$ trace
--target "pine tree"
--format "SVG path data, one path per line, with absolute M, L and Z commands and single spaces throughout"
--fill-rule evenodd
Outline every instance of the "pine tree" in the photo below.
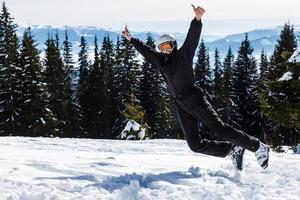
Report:
M 113 102 L 113 101 L 115 94 L 115 90 L 114 85 L 113 83 L 115 78 L 114 73 L 114 67 L 115 63 L 114 59 L 115 55 L 113 42 L 110 38 L 108 34 L 107 36 L 104 37 L 101 50 L 100 51 L 100 64 L 103 76 L 104 82 L 104 104 L 102 114 L 104 138 L 113 138 L 116 136 L 112 134 L 112 130 L 114 122 L 114 118 L 116 110 L 115 111 L 116 106 Z
M 137 56 L 137 54 L 134 48 L 130 42 L 124 37 L 123 36 L 120 45 L 122 53 L 122 57 L 121 63 L 125 69 L 126 71 L 126 75 L 124 85 L 125 92 L 126 92 L 128 96 L 130 93 L 138 94 L 139 93 L 138 88 L 139 90 L 140 78 L 140 67 L 138 63 Z
M 17 25 L 13 22 L 13 18 L 11 17 L 9 12 L 4 2 L 3 2 L 1 11 L 0 16 L 0 135 L 16 135 L 16 127 L 17 129 L 16 119 L 19 113 L 19 100 L 21 96 L 21 92 L 20 89 L 22 84 L 20 80 L 21 74 L 21 70 L 18 65 L 19 53 L 18 54 L 19 43 L 16 32 Z
M 118 107 L 119 112 L 125 110 L 123 103 L 130 98 L 130 94 L 134 95 L 139 94 L 140 74 L 140 68 L 138 62 L 136 58 L 136 52 L 133 47 L 131 43 L 123 36 L 121 40 L 116 46 L 116 67 L 115 72 L 117 75 L 114 85 L 115 84 L 117 95 L 115 98 L 115 102 Z M 118 114 L 114 126 L 113 130 L 114 134 L 119 133 L 125 125 L 125 121 L 124 116 Z
M 281 31 L 280 36 L 275 47 L 274 52 L 271 58 L 271 62 L 272 66 L 272 77 L 275 78 L 279 78 L 287 71 L 286 64 L 287 59 L 289 58 L 296 49 L 297 47 L 297 41 L 294 30 L 294 26 L 289 23 L 286 23 L 283 27 Z
M 299 142 L 300 116 L 299 118 L 300 109 L 299 111 L 300 103 L 299 105 L 300 92 L 299 76 L 300 64 L 289 60 L 294 51 L 297 47 L 297 42 L 294 31 L 294 27 L 288 23 L 283 26 L 283 28 L 271 59 L 271 67 L 272 71 L 267 74 L 267 78 L 264 82 L 264 87 L 261 92 L 260 97 L 264 114 L 277 124 L 272 131 L 271 142 L 275 150 L 282 151 L 282 145 L 289 145 L 295 147 Z M 286 72 L 292 73 L 292 78 L 288 80 L 279 81 L 279 78 Z
M 195 75 L 195 80 L 197 85 L 198 85 L 205 90 L 210 91 L 211 79 L 210 65 L 209 58 L 209 52 L 205 45 L 205 44 L 202 38 L 197 54 L 197 61 L 195 65 L 194 71 Z
M 72 49 L 73 48 L 72 44 L 69 40 L 67 31 L 65 31 L 65 39 L 63 42 L 63 58 L 66 83 L 66 84 L 68 88 L 67 94 L 72 97 L 73 100 L 74 98 L 74 91 L 73 79 L 75 75 L 75 71 L 74 67 L 75 63 L 73 60 Z
M 230 118 L 232 110 L 232 106 L 230 94 L 231 89 L 232 85 L 232 80 L 231 82 L 232 76 L 232 71 L 234 64 L 234 55 L 233 55 L 231 47 L 228 50 L 228 51 L 223 63 L 224 69 L 224 81 L 222 89 L 224 97 L 224 112 L 223 119 L 226 123 L 230 123 Z
M 46 42 L 45 57 L 44 61 L 45 67 L 45 74 L 48 91 L 49 95 L 49 99 L 50 109 L 56 117 L 59 123 L 54 132 L 53 131 L 54 136 L 66 137 L 66 130 L 70 124 L 68 121 L 67 113 L 68 107 L 68 103 L 65 85 L 65 79 L 64 66 L 63 61 L 58 46 L 57 35 L 55 40 L 52 36 L 49 36 Z
M 156 133 L 157 134 L 152 137 L 157 138 L 172 138 L 183 139 L 184 135 L 178 123 L 176 123 L 176 119 L 174 107 L 174 101 L 167 92 L 167 87 L 163 80 L 162 75 L 158 74 L 160 82 L 159 85 L 160 91 L 159 96 L 160 94 L 160 100 L 158 106 L 157 121 L 157 125 L 158 129 Z
M 119 38 L 117 38 L 117 41 L 115 47 L 115 53 L 114 60 L 115 62 L 112 68 L 112 77 L 114 77 L 112 84 L 113 89 L 112 92 L 112 103 L 114 106 L 112 112 L 112 116 L 114 120 L 114 123 L 112 129 L 112 134 L 114 138 L 118 136 L 122 130 L 123 126 L 125 125 L 124 123 L 125 119 L 121 112 L 122 103 L 125 99 L 125 94 L 123 84 L 125 80 L 126 72 L 125 68 L 122 63 L 122 57 L 123 55 L 121 47 L 121 43 Z
M 267 91 L 267 84 L 272 77 L 271 74 L 272 74 L 272 70 L 271 65 L 266 54 L 264 50 L 262 50 L 260 58 L 259 69 L 260 67 L 260 72 L 259 83 L 260 93 L 259 98 L 261 98 L 261 93 Z M 275 123 L 268 117 L 263 113 L 262 113 L 262 120 L 261 122 L 265 137 L 268 141 L 271 138 L 272 134 L 272 130 L 274 129 Z M 262 109 L 262 111 L 263 112 L 265 111 Z M 261 105 L 262 108 L 263 108 L 263 106 Z
M 297 145 L 300 141 L 299 133 L 300 127 L 300 119 L 299 115 L 300 111 L 300 105 L 299 101 L 300 97 L 300 83 L 299 79 L 292 78 L 294 79 L 279 81 L 278 80 L 272 81 L 269 80 L 265 82 L 266 87 L 262 91 L 260 99 L 262 103 L 262 107 L 265 115 L 271 119 L 272 121 L 276 123 L 272 132 L 271 139 L 271 143 L 274 149 L 278 151 L 282 151 L 282 145 L 287 145 L 291 146 L 295 149 Z M 300 65 L 298 62 L 298 68 Z
M 248 41 L 248 36 L 246 33 L 245 38 L 242 42 L 238 52 L 238 56 L 233 69 L 232 74 L 232 90 L 231 94 L 234 105 L 233 107 L 234 111 L 232 118 L 238 127 L 243 130 L 250 135 L 256 136 L 262 140 L 264 139 L 263 131 L 261 125 L 261 113 L 260 111 L 257 93 L 258 89 L 258 76 L 256 64 L 256 60 L 252 54 L 253 53 L 253 49 L 249 40 Z
M 94 44 L 95 47 L 94 52 L 94 62 L 92 66 L 91 65 L 89 80 L 88 85 L 89 107 L 87 115 L 88 115 L 88 132 L 91 138 L 104 138 L 103 122 L 105 117 L 106 117 L 103 113 L 104 108 L 106 105 L 104 99 L 105 94 L 104 87 L 104 74 L 103 70 L 100 69 L 100 59 L 98 46 L 97 41 L 97 37 L 95 37 Z
M 17 119 L 19 131 L 18 129 L 19 135 L 26 136 L 50 136 L 52 133 L 52 129 L 55 125 L 56 122 L 47 102 L 46 89 L 44 81 L 43 83 L 42 71 L 42 67 L 40 61 L 39 52 L 36 46 L 37 46 L 29 28 L 24 32 L 20 54 L 20 67 L 22 70 L 22 83 L 23 83 L 21 87 L 22 95 L 19 102 L 20 111 Z
M 80 110 L 79 106 L 76 101 L 76 93 L 74 79 L 76 76 L 76 72 L 74 66 L 75 62 L 73 60 L 72 49 L 72 45 L 68 38 L 68 34 L 66 30 L 65 35 L 65 39 L 63 42 L 63 53 L 64 75 L 64 83 L 66 100 L 67 115 L 65 133 L 66 136 L 71 137 L 77 137 L 81 135 L 79 134 L 80 128 L 79 123 L 80 115 L 79 117 L 80 111 Z M 57 36 L 57 41 L 59 41 Z
M 216 107 L 215 107 L 220 115 L 222 116 L 225 114 L 224 111 L 224 106 L 223 104 L 224 100 L 222 87 L 223 85 L 223 74 L 224 72 L 222 64 L 220 60 L 220 55 L 218 50 L 216 47 L 215 54 L 215 60 L 213 72 L 214 74 L 213 86 L 212 91 L 213 99 L 215 103 Z
M 270 64 L 268 60 L 267 56 L 264 50 L 262 50 L 260 58 L 260 79 L 261 81 L 266 80 L 270 78 L 272 77 L 269 77 L 270 71 Z
M 90 92 L 88 91 L 89 87 L 88 85 L 89 83 L 89 78 L 90 74 L 89 72 L 88 51 L 88 45 L 84 37 L 82 35 L 81 40 L 80 47 L 81 49 L 78 55 L 79 75 L 79 79 L 77 91 L 78 102 L 80 107 L 80 117 L 81 133 L 83 137 L 87 137 L 89 136 L 87 131 L 88 129 L 88 114 L 90 110 L 89 97 Z

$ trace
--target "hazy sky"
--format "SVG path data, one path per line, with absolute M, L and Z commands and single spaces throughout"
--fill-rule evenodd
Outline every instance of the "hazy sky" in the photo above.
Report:
M 245 29 L 250 29 L 268 27 L 279 25 L 289 20 L 295 24 L 300 24 L 300 15 L 299 11 L 300 5 L 300 0 L 202 0 L 124 0 L 5 0 L 7 6 L 17 22 L 34 25 L 52 25 L 56 26 L 67 25 L 89 25 L 120 30 L 126 22 L 132 30 L 141 31 L 170 31 L 185 32 L 188 25 L 186 22 L 191 20 L 194 14 L 190 4 L 200 5 L 207 10 L 203 18 L 206 28 L 206 33 L 218 35 L 234 32 L 239 32 Z M 173 22 L 169 25 L 169 21 Z

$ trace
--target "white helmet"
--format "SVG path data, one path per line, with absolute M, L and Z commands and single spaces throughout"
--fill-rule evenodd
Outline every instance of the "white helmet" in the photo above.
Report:
M 172 43 L 176 42 L 176 40 L 174 36 L 170 34 L 164 34 L 160 36 L 157 42 L 157 46 L 159 46 L 161 44 L 168 42 L 172 42 Z
M 177 44 L 176 40 L 174 36 L 170 34 L 164 34 L 160 36 L 157 42 L 157 46 L 159 51 L 166 54 L 170 54 L 174 49 L 177 49 Z M 172 45 L 172 49 L 168 50 L 160 50 L 160 45 L 164 44 L 165 43 L 171 43 Z

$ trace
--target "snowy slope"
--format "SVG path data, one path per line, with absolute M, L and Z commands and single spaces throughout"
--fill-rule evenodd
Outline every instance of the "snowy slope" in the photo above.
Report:
M 246 151 L 244 172 L 238 173 L 232 168 L 229 158 L 224 159 L 192 153 L 188 148 L 185 141 L 175 140 L 122 141 L 78 139 L 38 138 L 2 137 L 0 143 L 0 199 L 12 200 L 16 199 L 25 200 L 104 199 L 140 200 L 149 199 L 157 200 L 162 199 L 196 199 L 203 200 L 226 199 L 230 200 L 235 199 L 254 199 L 258 200 L 275 199 L 299 199 L 300 193 L 300 155 L 291 153 L 279 154 L 272 152 L 268 170 L 262 170 L 258 165 L 252 153 Z

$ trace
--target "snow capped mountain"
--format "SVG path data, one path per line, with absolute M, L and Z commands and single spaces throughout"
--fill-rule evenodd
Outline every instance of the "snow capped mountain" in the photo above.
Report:
M 49 26 L 39 26 L 41 25 L 35 26 L 35 25 L 30 27 L 33 34 L 38 44 L 40 49 L 43 49 L 45 41 L 47 40 L 49 34 L 53 36 L 57 33 L 61 41 L 63 41 L 65 37 L 65 32 L 67 31 L 69 39 L 73 44 L 76 47 L 78 43 L 79 45 L 80 37 L 84 35 L 87 41 L 90 46 L 93 46 L 94 38 L 96 35 L 100 42 L 101 42 L 104 37 L 104 36 L 108 34 L 111 38 L 111 39 L 116 40 L 117 36 L 119 35 L 118 33 L 103 29 L 99 27 L 91 26 L 80 26 L 76 27 L 70 26 L 57 27 Z M 28 27 L 23 25 L 19 25 L 18 34 L 20 36 L 22 36 L 23 30 Z
M 93 47 L 94 38 L 96 35 L 100 44 L 104 36 L 109 35 L 111 39 L 115 42 L 122 32 L 120 31 L 107 30 L 100 27 L 92 26 L 70 26 L 56 27 L 50 26 L 32 25 L 31 29 L 39 45 L 39 49 L 44 50 L 44 44 L 49 34 L 55 35 L 57 32 L 61 41 L 63 41 L 64 37 L 65 31 L 67 31 L 69 36 L 69 40 L 73 43 L 75 55 L 79 51 L 78 47 L 81 36 L 85 36 L 91 50 Z M 273 51 L 276 42 L 279 36 L 282 25 L 272 29 L 261 29 L 253 30 L 248 32 L 248 37 L 254 49 L 254 55 L 259 56 L 263 48 L 266 51 L 267 55 L 271 55 Z M 241 42 L 245 38 L 245 33 L 240 33 L 238 34 L 234 34 L 223 37 L 211 35 L 203 35 L 202 37 L 209 48 L 211 54 L 213 55 L 215 48 L 219 49 L 221 57 L 225 56 L 227 52 L 229 47 L 231 47 L 234 54 L 236 54 Z M 186 33 L 172 33 L 177 39 L 179 47 L 181 46 L 186 36 Z M 133 36 L 145 41 L 147 36 L 148 32 L 132 32 Z M 28 26 L 20 24 L 18 31 L 18 36 L 22 37 L 23 30 Z M 151 32 L 151 34 L 156 41 L 160 34 L 161 33 L 155 32 Z M 295 25 L 296 35 L 300 35 L 300 25 Z
M 269 56 L 273 53 L 274 47 L 279 37 L 282 26 L 279 26 L 273 29 L 260 29 L 254 30 L 247 32 L 248 36 L 248 38 L 251 42 L 251 44 L 254 50 L 253 54 L 257 57 L 258 57 L 263 49 L 267 54 Z M 241 33 L 237 34 L 229 35 L 223 38 L 210 42 L 207 43 L 207 45 L 210 49 L 210 53 L 211 51 L 212 53 L 215 48 L 218 48 L 222 58 L 227 52 L 229 47 L 231 47 L 233 51 L 234 54 L 237 54 L 237 52 L 241 44 L 241 42 L 245 37 L 245 33 Z M 294 27 L 298 27 L 294 29 L 297 31 L 295 35 L 300 35 L 300 25 Z

